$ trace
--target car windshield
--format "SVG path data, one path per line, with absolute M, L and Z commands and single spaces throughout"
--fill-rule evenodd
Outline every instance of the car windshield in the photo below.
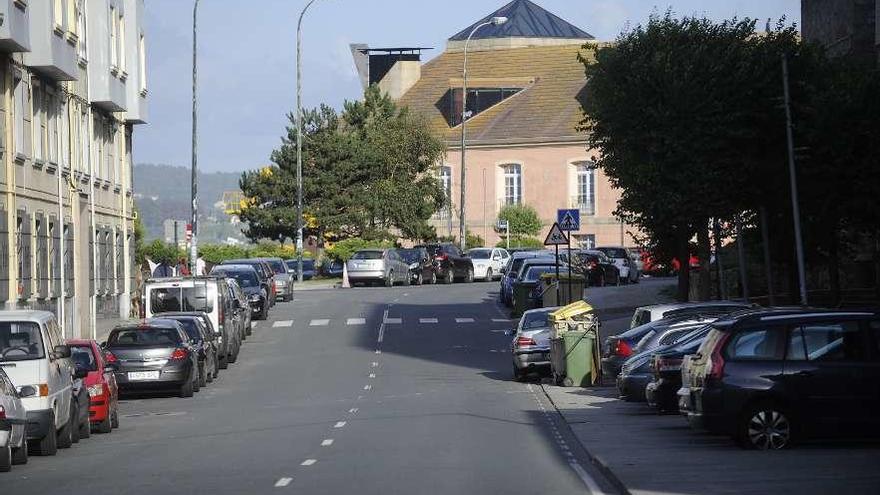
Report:
M 77 369 L 82 369 L 88 371 L 97 371 L 97 362 L 91 346 L 87 345 L 70 345 L 71 353 L 71 357 Z
M 43 358 L 45 355 L 39 324 L 34 322 L 0 322 L 0 361 L 23 361 Z
M 260 285 L 255 272 L 251 271 L 237 270 L 216 270 L 212 270 L 212 274 L 216 274 L 235 279 L 241 288 L 251 287 L 256 287 Z
M 198 324 L 195 318 L 187 317 L 176 317 L 172 318 L 168 318 L 179 322 L 184 329 L 186 333 L 189 338 L 198 342 L 202 340 L 199 330 Z
M 420 263 L 422 260 L 422 251 L 419 249 L 401 249 L 397 251 L 399 255 L 405 262 L 410 263 Z
M 357 260 L 378 260 L 383 258 L 383 251 L 359 251 L 354 254 L 350 259 Z
M 182 344 L 178 331 L 174 328 L 170 327 L 146 326 L 139 327 L 119 328 L 112 331 L 107 341 L 107 347 L 175 347 Z
M 550 311 L 534 311 L 532 312 L 528 312 L 523 315 L 520 327 L 523 330 L 531 330 L 548 327 L 548 320 Z
M 491 256 L 491 250 L 479 249 L 475 249 L 468 251 L 468 256 L 473 259 L 489 259 Z
M 213 311 L 213 303 L 208 296 L 208 287 L 204 284 L 197 284 L 191 287 L 155 287 L 150 290 L 150 309 L 152 313 L 200 311 L 210 313 Z
M 266 260 L 266 262 L 272 269 L 276 274 L 286 274 L 287 270 L 285 264 L 280 260 Z
M 626 250 L 621 248 L 597 248 L 606 255 L 611 258 L 618 258 L 616 259 L 624 258 L 624 259 L 628 257 Z

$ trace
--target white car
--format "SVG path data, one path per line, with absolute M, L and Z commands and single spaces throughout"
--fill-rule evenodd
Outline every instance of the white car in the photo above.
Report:
M 486 281 L 496 280 L 501 278 L 503 268 L 511 256 L 505 249 L 499 248 L 475 248 L 467 251 L 467 256 L 472 260 L 474 271 L 474 278 Z
M 594 249 L 602 252 L 611 259 L 614 264 L 618 267 L 620 279 L 622 283 L 638 283 L 641 275 L 635 263 L 626 249 L 622 247 L 598 247 Z
M 23 464 L 27 462 L 28 453 L 27 446 L 27 418 L 26 411 L 21 401 L 21 396 L 32 396 L 36 394 L 36 390 L 30 386 L 23 387 L 20 394 L 4 371 L 3 367 L 0 367 L 0 472 L 8 472 L 13 464 Z
M 0 365 L 11 380 L 20 395 L 30 395 L 21 399 L 27 418 L 27 439 L 37 448 L 35 453 L 42 455 L 55 455 L 57 448 L 69 448 L 73 441 L 73 430 L 76 426 L 71 413 L 72 385 L 75 373 L 70 348 L 63 342 L 59 326 L 53 314 L 45 311 L 23 310 L 0 311 Z

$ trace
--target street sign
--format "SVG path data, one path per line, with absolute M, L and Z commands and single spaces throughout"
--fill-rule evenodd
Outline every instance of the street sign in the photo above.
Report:
M 506 230 L 508 227 L 508 221 L 506 220 L 498 220 L 496 225 L 496 229 L 499 230 Z
M 544 246 L 554 246 L 565 245 L 568 243 L 568 239 L 564 232 L 561 229 L 558 223 L 554 223 L 544 242 Z
M 192 224 L 188 224 L 186 225 L 185 236 L 186 242 L 190 242 L 192 239 L 192 235 L 193 233 L 192 228 Z
M 566 231 L 576 231 L 580 230 L 580 211 L 577 209 L 559 209 L 557 212 L 557 222 L 561 230 Z

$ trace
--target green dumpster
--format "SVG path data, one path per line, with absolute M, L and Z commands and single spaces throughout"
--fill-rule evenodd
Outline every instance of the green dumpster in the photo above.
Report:
M 589 386 L 596 382 L 597 374 L 597 368 L 594 358 L 594 348 L 596 335 L 593 329 L 585 329 L 564 332 L 560 335 L 564 342 L 565 356 L 565 377 L 562 383 L 566 386 Z
M 533 309 L 531 300 L 529 296 L 534 286 L 531 284 L 524 284 L 516 283 L 513 285 L 512 298 L 512 305 L 511 316 L 515 318 L 521 316 L 526 310 Z

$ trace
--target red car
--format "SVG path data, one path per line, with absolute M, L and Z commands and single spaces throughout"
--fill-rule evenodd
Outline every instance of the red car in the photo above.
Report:
M 113 428 L 118 428 L 118 389 L 114 373 L 105 368 L 106 360 L 103 352 L 98 344 L 93 340 L 85 340 L 71 339 L 66 342 L 71 349 L 71 356 L 77 369 L 85 369 L 88 373 L 84 381 L 90 397 L 89 418 L 92 425 L 92 431 L 103 433 L 110 433 Z

